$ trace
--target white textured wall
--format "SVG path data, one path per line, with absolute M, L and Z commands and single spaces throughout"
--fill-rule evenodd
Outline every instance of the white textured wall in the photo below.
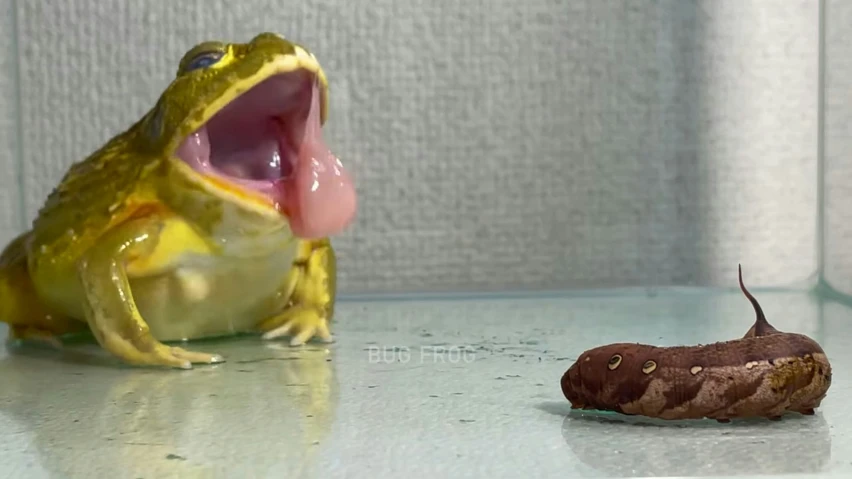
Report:
M 19 148 L 19 121 L 17 102 L 18 97 L 17 52 L 15 41 L 15 21 L 13 0 L 0 0 L 0 44 L 9 46 L 5 48 L 0 48 L 0 172 L 0 233 L 0 243 L 4 244 L 20 230 L 24 223 L 22 219 L 21 190 L 19 186 L 20 173 Z
M 743 262 L 751 285 L 777 285 L 804 280 L 817 270 L 817 2 L 812 0 L 678 0 L 631 2 L 620 0 L 465 0 L 373 0 L 369 2 L 272 0 L 94 1 L 0 0 L 0 36 L 17 38 L 17 58 L 0 48 L 0 157 L 8 174 L 0 177 L 0 236 L 7 238 L 30 220 L 63 169 L 143 114 L 169 80 L 183 51 L 204 38 L 245 41 L 261 30 L 274 30 L 308 45 L 323 63 L 332 82 L 330 142 L 357 175 L 362 207 L 358 224 L 338 241 L 343 289 L 372 291 L 518 287 L 531 288 L 734 283 L 736 263 Z M 21 157 L 15 156 L 15 128 L 22 124 Z M 13 79 L 17 60 L 23 81 Z M 13 173 L 23 167 L 23 183 Z M 22 109 L 14 108 L 19 89 Z
M 852 207 L 852 135 L 852 60 L 852 33 L 849 28 L 852 23 L 852 3 L 842 0 L 828 0 L 826 8 L 826 52 L 825 125 L 825 227 L 824 231 L 825 279 L 833 286 L 845 294 L 852 294 Z

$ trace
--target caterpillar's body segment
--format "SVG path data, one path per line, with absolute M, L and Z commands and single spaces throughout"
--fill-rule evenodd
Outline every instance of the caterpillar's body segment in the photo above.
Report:
M 786 411 L 812 415 L 825 396 L 831 384 L 831 366 L 823 350 L 817 342 L 804 335 L 778 331 L 768 323 L 759 304 L 743 285 L 741 267 L 739 274 L 740 288 L 752 304 L 757 316 L 755 323 L 742 338 L 708 345 L 661 347 L 642 344 L 621 343 L 602 346 L 584 352 L 561 378 L 562 391 L 574 408 L 604 410 L 663 419 L 691 419 L 710 418 L 725 422 L 732 418 L 755 417 L 780 418 Z

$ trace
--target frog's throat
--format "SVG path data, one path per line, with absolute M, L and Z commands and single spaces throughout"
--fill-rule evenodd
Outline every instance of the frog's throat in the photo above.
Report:
M 274 72 L 224 105 L 201 126 L 178 145 L 175 155 L 202 176 L 231 188 L 256 193 L 289 219 L 290 227 L 296 236 L 307 238 L 325 237 L 339 233 L 353 220 L 356 209 L 356 193 L 350 177 L 338 158 L 333 155 L 323 140 L 321 128 L 321 97 L 318 74 L 306 68 L 295 68 L 286 72 Z

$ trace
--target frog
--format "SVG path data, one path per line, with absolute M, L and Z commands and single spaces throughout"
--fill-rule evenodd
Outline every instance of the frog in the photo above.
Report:
M 195 340 L 257 333 L 265 342 L 288 337 L 290 346 L 333 342 L 331 327 L 337 292 L 337 259 L 330 239 L 348 229 L 357 214 L 357 196 L 352 175 L 322 138 L 329 110 L 329 82 L 315 55 L 304 46 L 277 33 L 263 32 L 246 42 L 204 41 L 187 50 L 178 63 L 176 73 L 147 113 L 82 160 L 70 165 L 36 214 L 29 229 L 12 239 L 0 253 L 0 320 L 8 325 L 8 341 L 41 341 L 60 347 L 68 335 L 89 333 L 108 356 L 130 366 L 186 369 L 225 361 L 223 355 L 189 346 Z

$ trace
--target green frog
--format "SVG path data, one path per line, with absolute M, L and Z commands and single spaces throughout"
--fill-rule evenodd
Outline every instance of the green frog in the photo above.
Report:
M 253 332 L 268 340 L 286 336 L 295 347 L 313 339 L 332 341 L 330 329 L 336 293 L 336 259 L 329 238 L 344 231 L 355 218 L 357 197 L 351 176 L 323 141 L 322 130 L 328 114 L 328 82 L 316 57 L 303 46 L 271 33 L 261 33 L 247 43 L 204 42 L 190 49 L 180 61 L 175 77 L 148 113 L 84 160 L 72 165 L 40 210 L 30 229 L 11 241 L 0 255 L 0 319 L 9 325 L 10 340 L 43 340 L 60 346 L 64 335 L 89 330 L 102 348 L 129 365 L 184 368 L 225 361 L 221 355 L 178 347 L 175 342 Z

